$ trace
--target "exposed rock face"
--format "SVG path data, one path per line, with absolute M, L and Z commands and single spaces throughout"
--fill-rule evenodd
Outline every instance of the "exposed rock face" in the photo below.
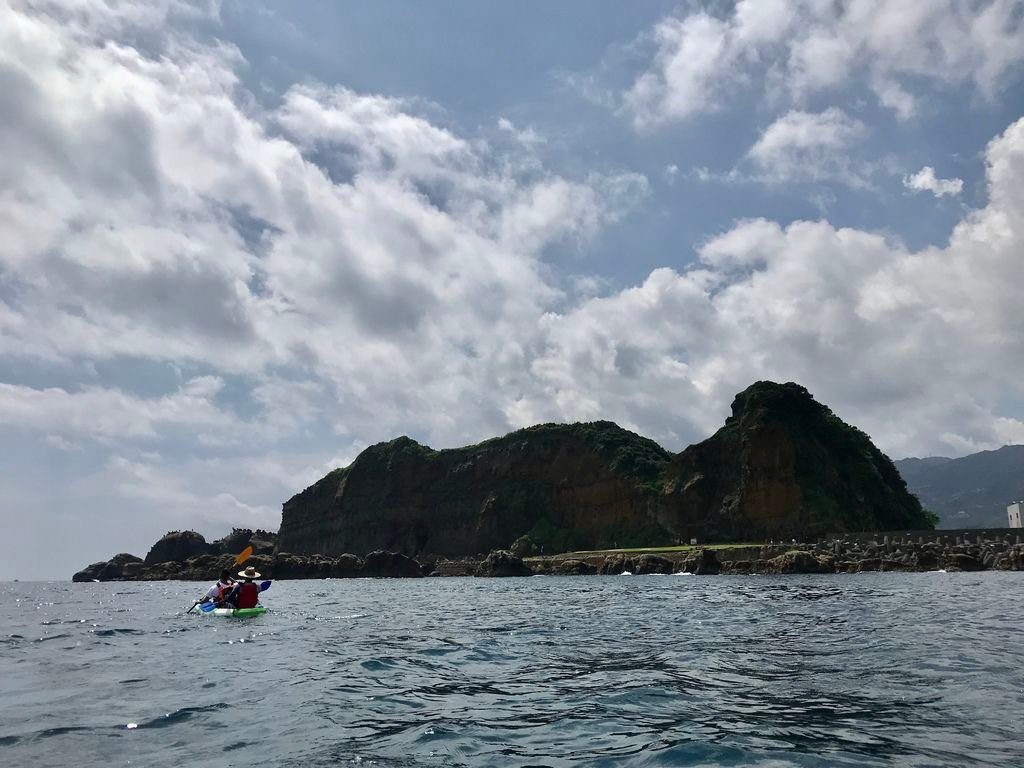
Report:
M 656 522 L 659 476 L 671 455 L 652 442 L 606 421 L 587 424 L 537 426 L 466 448 L 436 451 L 405 437 L 367 448 L 348 468 L 336 470 L 284 504 L 278 549 L 305 554 L 328 554 L 384 548 L 415 555 L 460 556 L 502 549 L 525 534 L 542 552 L 671 542 L 670 533 Z
M 84 568 L 73 575 L 72 581 L 76 583 L 98 580 L 99 574 L 103 568 L 107 563 L 107 561 L 100 561 L 88 565 Z
M 533 575 L 532 571 L 521 559 L 508 551 L 498 550 L 490 553 L 477 570 L 477 575 L 492 577 L 523 577 Z
M 467 448 L 436 451 L 404 437 L 366 449 L 348 468 L 336 470 L 285 503 L 277 550 L 306 555 L 387 549 L 426 559 L 470 556 L 515 545 L 518 556 L 698 541 L 756 541 L 810 537 L 847 531 L 931 528 L 931 522 L 890 461 L 863 433 L 843 422 L 799 385 L 758 382 L 737 396 L 725 426 L 712 437 L 673 456 L 651 441 L 606 422 L 532 427 Z
M 638 575 L 657 574 L 671 574 L 674 567 L 672 561 L 664 557 L 653 555 L 642 555 L 637 561 L 635 568 L 634 573 Z
M 677 454 L 665 476 L 661 523 L 671 530 L 706 541 L 756 541 L 798 538 L 802 540 L 833 532 L 868 530 L 923 529 L 933 527 L 917 499 L 910 494 L 891 460 L 879 451 L 865 434 L 841 421 L 826 407 L 816 402 L 807 390 L 797 384 L 756 383 L 734 398 L 732 415 L 714 436 Z
M 210 554 L 210 547 L 202 535 L 194 531 L 173 531 L 166 534 L 154 544 L 145 558 L 146 565 L 164 562 L 184 561 L 195 555 Z
M 415 560 L 399 553 L 383 551 L 375 551 L 367 555 L 363 564 L 361 575 L 365 577 L 416 578 L 422 578 L 423 574 L 420 565 Z
M 552 569 L 553 575 L 570 576 L 594 575 L 598 569 L 593 565 L 583 560 L 575 559 L 565 559 L 557 562 Z
M 101 568 L 96 578 L 102 581 L 106 581 L 119 579 L 125 576 L 125 570 L 127 569 L 129 573 L 137 573 L 141 570 L 140 565 L 143 561 L 138 557 L 128 553 L 117 554 Z
M 800 573 L 836 573 L 835 563 L 830 557 L 818 556 L 806 551 L 790 551 L 770 560 L 764 562 L 760 572 L 781 574 Z
M 253 531 L 247 528 L 234 528 L 231 533 L 219 540 L 212 542 L 209 546 L 210 554 L 224 554 L 237 555 L 249 546 L 253 547 L 254 554 L 272 554 L 276 545 L 276 533 L 260 530 Z
M 619 575 L 625 572 L 634 573 L 636 569 L 634 558 L 621 554 L 614 554 L 606 557 L 599 569 L 600 574 L 605 575 Z

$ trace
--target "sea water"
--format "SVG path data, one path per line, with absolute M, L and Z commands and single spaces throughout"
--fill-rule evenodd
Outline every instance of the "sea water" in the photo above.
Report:
M 270 613 L 247 621 L 183 614 L 204 587 L 193 583 L 0 583 L 0 766 L 663 766 L 1024 765 L 1024 573 L 955 574 L 931 573 L 769 577 L 587 577 L 567 578 L 279 581 L 262 597 Z

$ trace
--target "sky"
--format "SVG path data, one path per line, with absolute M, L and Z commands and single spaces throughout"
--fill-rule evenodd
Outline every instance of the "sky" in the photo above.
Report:
M 141 554 L 165 531 L 192 528 L 214 539 L 236 526 L 278 528 L 281 503 L 370 444 L 406 434 L 436 448 L 459 446 L 540 422 L 610 419 L 677 451 L 715 432 L 736 393 L 758 379 L 799 382 L 893 457 L 964 454 L 1024 441 L 1024 6 L 1022 0 L 782 0 L 624 3 L 607 0 L 520 3 L 184 0 L 0 1 L 0 578 L 65 578 L 85 564 L 125 551 Z

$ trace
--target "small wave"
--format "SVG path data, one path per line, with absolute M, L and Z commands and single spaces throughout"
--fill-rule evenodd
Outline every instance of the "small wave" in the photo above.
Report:
M 144 634 L 143 630 L 127 628 L 110 628 L 108 629 L 95 629 L 90 631 L 95 635 L 104 637 L 122 634 L 134 635 L 135 634 Z
M 59 736 L 71 733 L 98 730 L 96 727 L 86 726 L 66 726 L 50 728 L 39 731 L 34 734 L 37 739 L 47 738 L 55 736 Z
M 33 641 L 38 643 L 52 640 L 61 639 L 66 639 L 71 637 L 71 635 L 64 633 L 60 633 L 52 635 L 46 635 L 38 638 Z
M 149 728 L 165 728 L 190 719 L 195 715 L 218 711 L 224 709 L 228 708 L 232 705 L 225 703 L 220 703 L 205 706 L 187 707 L 178 709 L 159 717 L 153 718 L 147 721 L 138 723 L 137 727 L 140 729 Z

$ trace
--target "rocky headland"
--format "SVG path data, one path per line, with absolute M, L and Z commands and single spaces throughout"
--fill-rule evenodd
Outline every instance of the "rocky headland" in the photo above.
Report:
M 170 532 L 143 558 L 122 554 L 82 569 L 74 580 L 211 579 L 248 545 L 255 549 L 250 563 L 271 578 L 418 577 L 432 575 L 500 575 L 685 572 L 702 574 L 1016 568 L 1021 561 L 1019 542 L 1002 536 L 969 544 L 931 535 L 935 520 L 910 492 L 893 463 L 859 430 L 845 423 L 799 385 L 758 382 L 737 395 L 725 425 L 709 438 L 674 455 L 650 440 L 609 422 L 539 425 L 461 449 L 434 450 L 406 437 L 368 447 L 347 467 L 337 469 L 284 503 L 280 533 L 239 529 L 214 543 L 191 531 Z M 746 542 L 781 542 L 790 543 L 747 546 Z M 660 550 L 630 554 L 632 547 Z
M 908 489 L 891 461 L 860 431 L 842 421 L 798 384 L 757 383 L 737 395 L 725 425 L 708 439 L 673 455 L 652 441 L 609 422 L 539 425 L 468 447 L 436 451 L 405 436 L 364 450 L 348 467 L 337 469 L 284 504 L 278 543 L 279 550 L 306 556 L 388 549 L 426 560 L 464 557 L 506 548 L 525 535 L 544 553 L 709 542 L 804 540 L 850 531 L 932 528 L 933 521 Z

